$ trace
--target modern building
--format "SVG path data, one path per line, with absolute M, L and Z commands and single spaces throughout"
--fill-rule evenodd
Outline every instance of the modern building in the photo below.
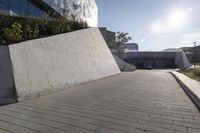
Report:
M 115 48 L 111 50 L 112 53 L 122 59 L 124 59 L 126 54 L 130 52 L 138 52 L 139 48 L 138 44 L 136 43 L 128 43 L 126 44 L 122 44 L 118 46 L 114 47 Z
M 166 49 L 163 51 L 171 50 L 169 51 L 176 50 L 183 50 L 189 61 L 189 62 L 194 63 L 194 62 L 199 63 L 200 63 L 200 45 L 198 46 L 194 47 L 196 48 L 192 47 L 188 47 L 174 48 Z
M 2 13 L 6 13 L 11 15 L 24 16 L 30 16 L 43 17 L 48 16 L 48 15 L 52 17 L 56 16 L 62 16 L 67 18 L 68 19 L 78 21 L 83 21 L 88 23 L 88 26 L 92 27 L 96 27 L 98 23 L 98 9 L 95 0 L 0 0 L 0 12 Z
M 185 47 L 179 48 L 183 50 L 188 58 L 188 60 L 192 63 L 197 62 L 195 63 L 200 63 L 200 45 L 198 46 L 194 47 L 196 48 L 192 47 Z
M 179 69 L 187 68 L 191 67 L 191 65 L 187 58 L 185 54 L 182 50 L 178 50 L 176 51 L 152 51 L 134 52 L 129 52 L 124 56 L 124 60 L 128 63 L 136 66 L 137 68 L 142 69 L 148 68 L 151 69 L 153 68 L 158 69 L 168 69 L 181 68 Z
M 116 43 L 115 38 L 115 34 L 116 36 L 115 32 L 107 30 L 107 28 L 105 27 L 100 27 L 99 29 L 101 33 L 109 48 L 113 48 L 114 47 Z
M 139 49 L 139 47 L 137 43 L 128 43 L 124 45 L 124 48 L 123 48 L 126 53 L 129 52 L 137 52 Z

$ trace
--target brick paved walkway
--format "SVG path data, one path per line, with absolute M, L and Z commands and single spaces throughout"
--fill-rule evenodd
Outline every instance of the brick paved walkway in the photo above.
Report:
M 3 107 L 0 108 L 0 133 L 78 133 L 200 133 L 200 113 L 175 80 L 167 71 L 147 71 L 137 71 L 133 73 L 122 73 L 111 77 L 77 86 L 64 91 L 19 103 Z

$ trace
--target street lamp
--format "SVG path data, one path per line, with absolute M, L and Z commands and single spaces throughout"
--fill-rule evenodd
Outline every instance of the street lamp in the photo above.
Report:
M 194 51 L 192 52 L 194 52 L 193 56 L 194 68 L 196 68 L 196 52 L 195 47 L 196 49 L 197 42 L 193 42 L 194 47 Z

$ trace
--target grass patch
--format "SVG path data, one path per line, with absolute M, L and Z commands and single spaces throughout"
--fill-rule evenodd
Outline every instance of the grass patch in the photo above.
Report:
M 180 72 L 185 75 L 189 77 L 190 78 L 200 81 L 200 68 L 189 68 L 191 69 L 181 70 Z

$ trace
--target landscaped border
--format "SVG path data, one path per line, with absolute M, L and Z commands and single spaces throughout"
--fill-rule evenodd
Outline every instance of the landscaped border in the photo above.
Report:
M 12 16 L 4 14 L 0 14 L 0 44 L 8 45 L 11 44 L 32 39 L 40 38 L 58 34 L 65 33 L 77 30 L 88 28 L 87 23 L 85 22 L 79 22 L 67 20 L 65 18 L 61 17 L 57 19 L 50 18 L 48 17 L 44 18 L 32 17 L 26 17 Z

